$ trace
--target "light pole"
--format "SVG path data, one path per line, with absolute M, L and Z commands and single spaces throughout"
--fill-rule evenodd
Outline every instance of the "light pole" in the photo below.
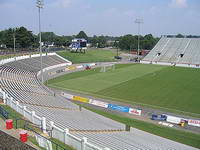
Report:
M 43 9 L 44 3 L 43 5 L 43 0 L 37 0 L 36 5 L 38 7 L 39 13 L 39 37 L 40 51 L 41 66 L 41 80 L 43 83 L 43 73 L 42 58 L 42 50 L 41 35 L 41 26 L 40 11 L 42 7 Z
M 135 23 L 138 24 L 138 49 L 137 56 L 138 54 L 138 59 L 139 61 L 139 57 L 140 43 L 140 26 L 143 22 L 143 20 L 141 19 L 137 19 L 136 18 Z
M 117 58 L 119 55 L 119 41 L 114 41 L 116 42 L 117 52 Z

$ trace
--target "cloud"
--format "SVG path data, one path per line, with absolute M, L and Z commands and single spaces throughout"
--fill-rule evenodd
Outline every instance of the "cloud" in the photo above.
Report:
M 71 6 L 72 2 L 72 0 L 56 0 L 50 5 L 57 7 L 67 8 L 67 7 Z
M 187 8 L 188 7 L 187 0 L 171 0 L 170 6 L 174 8 Z

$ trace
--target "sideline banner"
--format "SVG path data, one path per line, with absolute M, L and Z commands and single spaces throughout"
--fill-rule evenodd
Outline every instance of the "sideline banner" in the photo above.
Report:
M 70 66 L 66 68 L 70 70 L 75 70 L 76 68 L 76 66 Z
M 130 114 L 139 115 L 141 115 L 141 110 L 137 109 L 130 108 L 129 111 Z
M 188 120 L 188 125 L 199 127 L 200 127 L 200 120 Z
M 87 98 L 82 97 L 78 96 L 73 96 L 73 100 L 78 101 L 85 103 L 89 103 L 89 99 Z
M 172 123 L 177 124 L 181 123 L 182 118 L 177 117 L 173 116 L 167 116 L 167 117 L 166 121 Z
M 108 108 L 108 103 L 103 102 L 95 100 L 90 99 L 90 102 L 89 103 L 93 105 L 101 107 Z
M 129 109 L 131 108 L 128 107 L 116 105 L 112 104 L 108 104 L 108 108 L 110 109 L 119 111 L 124 112 L 129 112 Z
M 73 100 L 71 99 L 73 99 L 73 95 L 69 94 L 63 92 L 62 94 L 65 98 Z

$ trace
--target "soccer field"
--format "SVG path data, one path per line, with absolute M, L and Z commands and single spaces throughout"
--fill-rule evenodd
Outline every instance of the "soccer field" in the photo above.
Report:
M 87 71 L 77 72 L 65 75 L 52 80 L 48 81 L 48 85 L 52 87 L 80 92 L 81 93 L 85 93 L 101 97 L 115 100 L 120 101 L 131 104 L 141 104 L 162 107 L 170 109 L 174 109 L 186 112 L 195 113 L 200 114 L 200 108 L 199 110 L 200 102 L 200 85 L 200 69 L 185 68 L 164 66 L 155 65 L 133 64 L 128 64 L 124 65 L 116 65 L 116 69 L 113 71 L 109 71 L 102 74 L 99 69 L 95 69 Z

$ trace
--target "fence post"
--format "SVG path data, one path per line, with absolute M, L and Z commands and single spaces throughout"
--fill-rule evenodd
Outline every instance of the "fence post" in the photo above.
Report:
M 16 101 L 16 108 L 17 110 L 15 111 L 19 112 L 19 103 L 20 102 Z
M 5 105 L 6 103 L 6 96 L 4 91 L 2 91 L 3 97 L 3 101 Z
M 26 106 L 23 106 L 23 115 L 25 118 L 25 114 Z
M 12 105 L 13 99 L 14 98 L 10 97 L 10 107 L 13 108 Z
M 81 150 L 85 150 L 85 143 L 87 142 L 87 138 L 85 137 L 83 137 L 81 143 Z
M 54 124 L 54 122 L 52 121 L 50 121 L 50 125 L 51 129 L 53 128 Z
M 50 121 L 51 134 L 50 136 L 53 137 L 53 133 L 51 132 L 53 132 L 54 122 L 52 121 Z
M 35 122 L 34 121 L 35 111 L 32 111 L 31 116 L 31 120 L 34 124 Z
M 43 133 L 47 133 L 46 130 L 46 118 L 44 117 L 42 117 L 42 125 Z
M 69 141 L 68 140 L 69 129 L 67 127 L 64 131 L 64 135 L 65 133 L 64 138 L 64 143 L 67 144 L 68 144 Z

